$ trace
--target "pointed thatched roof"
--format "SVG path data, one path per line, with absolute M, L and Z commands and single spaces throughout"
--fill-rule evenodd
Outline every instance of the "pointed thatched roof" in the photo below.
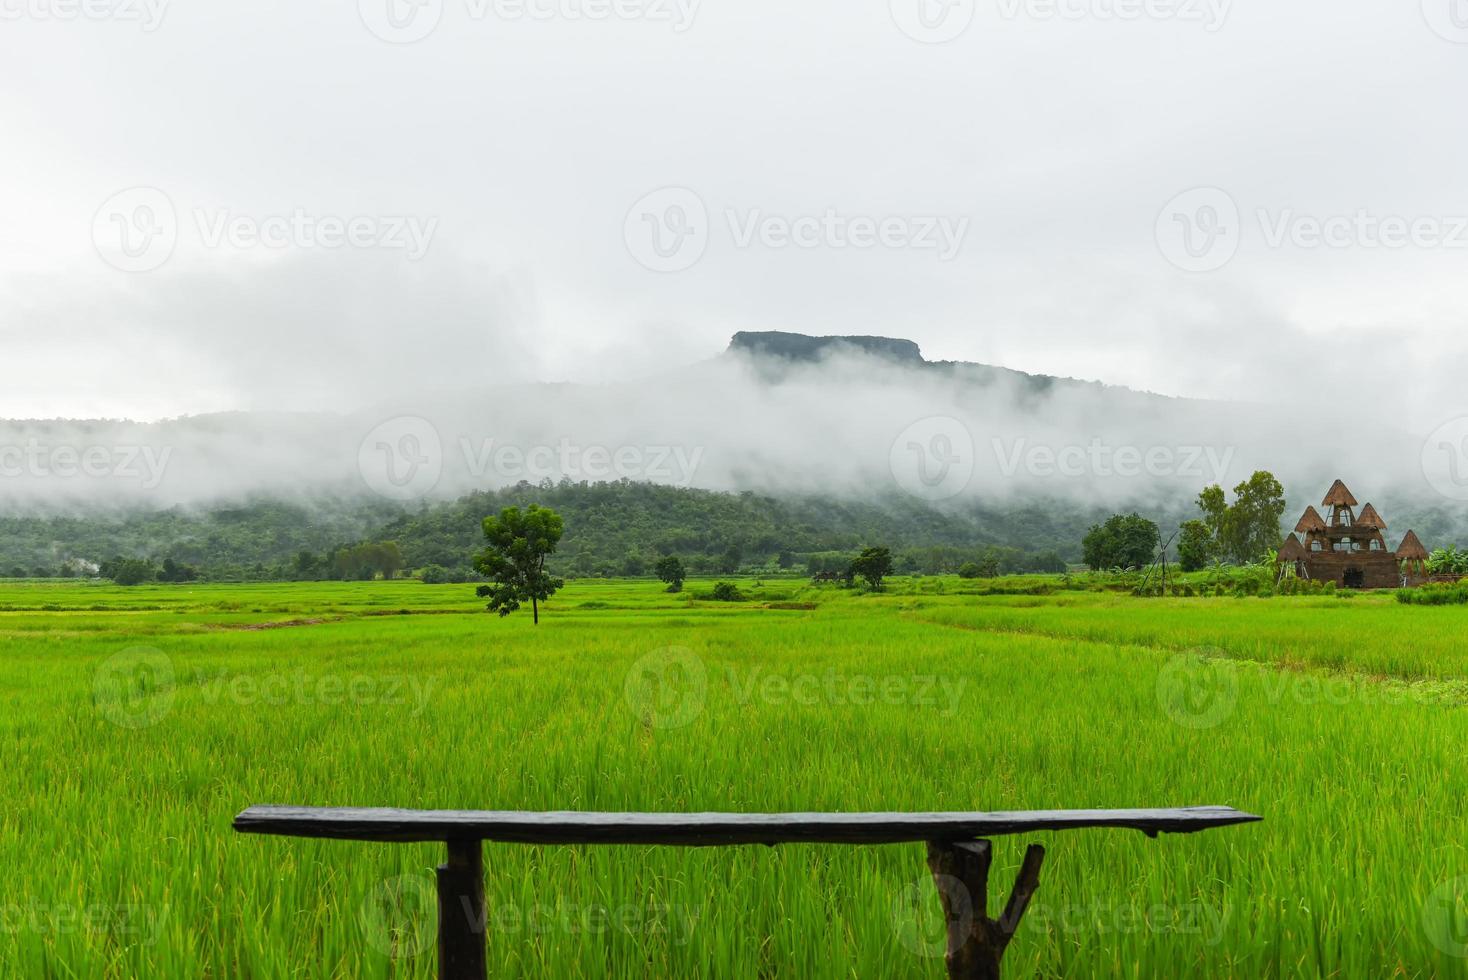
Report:
M 1426 560 L 1430 558 L 1430 554 L 1417 536 L 1414 531 L 1409 530 L 1395 556 L 1400 560 Z
M 1312 505 L 1305 512 L 1295 530 L 1299 533 L 1308 533 L 1314 531 L 1327 531 L 1327 525 L 1322 517 Z
M 1299 561 L 1307 559 L 1308 554 L 1296 534 L 1290 534 L 1285 540 L 1278 552 L 1278 561 Z
M 1388 529 L 1388 525 L 1371 504 L 1367 503 L 1356 519 L 1356 524 L 1378 530 Z
M 1323 506 L 1332 507 L 1343 506 L 1352 507 L 1356 506 L 1358 502 L 1341 480 L 1337 479 L 1330 489 L 1323 502 Z

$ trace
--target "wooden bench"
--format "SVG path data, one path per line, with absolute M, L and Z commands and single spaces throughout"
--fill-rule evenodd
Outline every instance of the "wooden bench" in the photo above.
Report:
M 992 852 L 989 836 L 1094 828 L 1134 829 L 1155 838 L 1159 833 L 1187 833 L 1257 821 L 1262 818 L 1225 807 L 1143 810 L 1084 810 L 922 813 L 801 813 L 777 814 L 460 811 L 254 806 L 236 816 L 233 829 L 243 833 L 380 842 L 442 842 L 447 845 L 448 861 L 437 869 L 439 976 L 445 980 L 483 980 L 486 976 L 485 912 L 482 841 L 560 845 L 772 846 L 785 843 L 871 845 L 926 842 L 929 867 L 936 881 L 948 924 L 946 961 L 950 978 L 993 980 L 999 976 L 1001 959 L 1037 887 L 1045 849 L 1030 845 L 1004 912 L 997 920 L 987 917 L 987 888 Z

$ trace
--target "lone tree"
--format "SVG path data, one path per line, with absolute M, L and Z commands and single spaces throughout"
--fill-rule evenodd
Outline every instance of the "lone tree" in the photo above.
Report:
M 1083 540 L 1084 560 L 1091 569 L 1098 571 L 1117 567 L 1126 568 L 1140 568 L 1149 564 L 1155 556 L 1159 547 L 1160 535 L 1156 524 L 1136 514 L 1112 516 L 1102 525 L 1093 526 Z
M 880 591 L 885 577 L 892 572 L 893 562 L 890 550 L 886 548 L 867 548 L 856 558 L 852 560 L 849 571 L 851 576 L 864 578 L 873 591 Z
M 658 578 L 669 586 L 667 592 L 676 593 L 681 591 L 686 575 L 685 567 L 679 558 L 675 555 L 668 555 L 659 560 L 654 568 Z
M 547 600 L 564 585 L 564 581 L 547 574 L 544 569 L 546 558 L 555 552 L 563 533 L 563 519 L 555 511 L 532 504 L 523 514 L 519 507 L 506 507 L 498 517 L 485 517 L 482 528 L 489 545 L 475 558 L 475 569 L 491 581 L 477 589 L 477 595 L 490 598 L 488 608 L 503 617 L 517 611 L 526 600 L 532 604 L 534 622 L 538 625 L 538 603 Z

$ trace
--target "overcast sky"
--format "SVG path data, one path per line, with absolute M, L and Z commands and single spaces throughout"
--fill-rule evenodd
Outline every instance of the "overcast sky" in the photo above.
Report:
M 0 0 L 0 332 L 5 368 L 0 417 L 165 416 L 232 409 L 322 409 L 420 389 L 453 390 L 516 380 L 599 381 L 655 374 L 713 355 L 741 328 L 891 335 L 916 339 L 928 357 L 980 361 L 1182 395 L 1311 400 L 1320 412 L 1382 409 L 1423 432 L 1468 410 L 1462 379 L 1468 320 L 1468 4 L 1458 0 L 1266 3 L 1259 0 L 737 0 L 256 0 L 248 4 L 151 0 Z

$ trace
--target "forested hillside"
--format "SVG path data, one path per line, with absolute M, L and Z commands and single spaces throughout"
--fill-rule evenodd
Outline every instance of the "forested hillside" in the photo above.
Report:
M 831 497 L 779 499 L 747 492 L 735 494 L 631 482 L 563 483 L 523 484 L 414 510 L 380 502 L 319 501 L 306 505 L 262 500 L 226 509 L 143 512 L 89 516 L 0 518 L 0 575 L 59 575 L 120 557 L 193 565 L 205 579 L 273 579 L 356 577 L 365 569 L 350 553 L 364 542 L 396 542 L 407 570 L 436 565 L 463 573 L 480 543 L 480 520 L 506 506 L 540 503 L 563 513 L 567 530 L 554 566 L 559 573 L 577 576 L 646 574 L 660 554 L 680 554 L 695 574 L 805 566 L 813 555 L 851 551 L 875 542 L 894 549 L 902 569 L 950 572 L 966 561 L 990 558 L 1009 571 L 1052 569 L 1080 558 L 1080 541 L 1089 525 L 1105 515 L 1070 505 L 1040 503 L 999 509 L 974 505 L 942 512 L 905 497 L 859 502 Z

